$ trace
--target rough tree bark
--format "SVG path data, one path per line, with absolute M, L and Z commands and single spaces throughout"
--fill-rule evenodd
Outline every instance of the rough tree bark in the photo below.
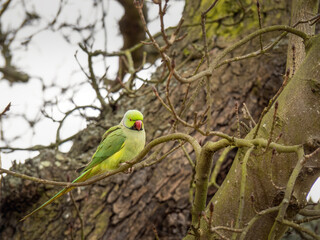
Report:
M 275 104 L 263 118 L 257 137 L 269 139 L 275 121 L 273 133 L 273 138 L 280 136 L 279 142 L 285 145 L 291 145 L 302 144 L 307 154 L 319 148 L 320 127 L 319 122 L 319 100 L 318 88 L 320 80 L 319 76 L 320 42 L 320 36 L 315 36 L 304 42 L 296 37 L 289 38 L 288 57 L 293 58 L 286 64 L 292 73 L 292 78 L 277 99 L 278 106 L 276 119 L 274 118 Z M 272 157 L 272 149 L 266 152 L 259 150 L 249 158 L 247 165 L 248 171 L 246 175 L 242 174 L 243 157 L 248 149 L 244 149 L 238 152 L 230 171 L 222 186 L 211 200 L 214 205 L 213 226 L 225 226 L 230 227 L 238 220 L 241 182 L 244 177 L 246 178 L 245 195 L 243 210 L 244 214 L 241 222 L 237 228 L 244 228 L 255 215 L 257 211 L 261 211 L 279 205 L 285 194 L 287 183 L 294 168 L 300 160 L 294 154 L 281 154 Z M 319 153 L 312 158 L 308 159 L 296 182 L 285 217 L 289 219 L 295 216 L 306 204 L 306 197 L 311 186 L 320 174 Z M 274 239 L 280 239 L 289 226 L 283 224 L 279 224 L 274 220 L 279 218 L 277 211 L 261 217 L 246 235 L 246 239 L 267 239 L 271 229 L 275 229 Z M 307 14 L 316 15 L 319 7 L 319 1 L 294 1 L 292 8 L 292 22 L 308 19 Z M 299 28 L 308 34 L 314 34 L 315 27 L 304 24 Z M 203 239 L 214 239 L 203 220 L 203 229 L 206 229 Z M 249 139 L 254 138 L 255 128 L 245 137 Z M 229 231 L 222 231 L 225 237 L 236 236 Z M 295 57 L 292 57 L 292 45 L 295 45 Z M 231 199 L 228 203 L 225 199 Z M 251 198 L 255 199 L 253 204 Z
M 121 174 L 87 187 L 79 188 L 73 192 L 84 222 L 84 232 L 86 239 L 154 239 L 153 225 L 161 239 L 180 239 L 184 237 L 191 223 L 189 195 L 189 186 L 192 179 L 192 170 L 183 152 L 178 150 L 157 165 L 136 171 L 129 175 Z M 218 130 L 233 135 L 236 130 L 236 115 L 234 110 L 236 102 L 246 103 L 256 121 L 264 106 L 265 106 L 281 85 L 286 63 L 286 44 L 281 44 L 271 55 L 265 55 L 242 62 L 235 62 L 218 69 L 213 76 L 212 87 L 213 110 L 211 126 L 213 130 Z M 3 180 L 0 220 L 0 239 L 80 239 L 80 222 L 73 204 L 69 196 L 63 197 L 24 222 L 18 222 L 20 218 L 53 195 L 59 189 L 7 176 Z M 63 154 L 50 150 L 42 150 L 39 156 L 12 167 L 14 171 L 53 180 L 67 180 L 67 174 L 71 179 L 76 176 L 74 170 L 90 159 L 106 128 L 118 123 L 126 109 L 139 108 L 144 114 L 148 141 L 165 134 L 169 133 L 173 118 L 161 105 L 148 87 L 147 87 L 141 90 L 143 97 L 132 99 L 125 96 L 121 99 L 113 112 L 101 117 L 100 121 L 91 124 L 78 135 L 70 152 Z M 310 76 L 308 81 L 292 80 L 285 96 L 292 102 L 298 97 L 307 99 L 302 112 L 297 104 L 293 104 L 288 108 L 284 106 L 286 100 L 281 101 L 279 109 L 289 109 L 286 113 L 281 113 L 281 126 L 285 129 L 291 129 L 298 124 L 313 123 L 305 119 L 309 110 L 318 119 L 316 111 L 319 105 L 310 110 L 308 103 L 319 101 L 319 82 L 316 76 Z M 238 201 L 228 201 L 239 197 L 237 181 L 231 178 L 241 177 L 234 174 L 227 178 L 234 181 L 234 185 L 224 184 L 212 200 L 215 205 L 215 224 L 228 225 L 234 217 Z M 251 162 L 250 167 L 250 174 L 256 182 L 250 187 L 254 190 L 259 210 L 270 207 L 277 198 L 277 193 L 269 187 L 264 189 L 262 180 L 256 181 L 256 162 Z M 289 14 L 286 0 L 271 8 L 268 2 L 264 14 L 264 24 L 288 24 Z M 210 1 L 186 1 L 185 13 L 186 23 L 199 22 L 201 12 Z M 210 57 L 214 55 L 236 40 L 233 35 L 232 41 L 227 41 L 230 35 L 219 36 L 215 34 L 217 27 L 212 27 L 207 30 L 212 40 L 210 44 Z M 192 43 L 202 45 L 201 26 L 189 29 L 189 36 L 180 44 L 174 47 L 176 52 L 180 53 Z M 291 169 L 280 174 L 276 170 L 285 160 L 288 165 L 295 163 L 282 154 L 282 159 L 265 165 L 273 174 L 277 183 L 288 177 Z M 285 144 L 308 143 L 306 133 L 301 132 L 303 128 L 298 131 L 290 131 L 281 139 Z M 178 108 L 188 86 L 172 81 L 171 101 Z M 187 112 L 187 119 L 192 120 L 194 111 L 204 111 L 205 91 L 200 90 L 194 103 Z M 180 71 L 185 71 L 186 76 L 192 74 L 199 63 L 201 54 L 194 51 Z M 307 65 L 305 70 L 295 74 L 295 79 L 306 79 L 301 75 L 315 73 L 310 69 L 313 65 Z M 231 158 L 223 165 L 223 170 L 218 179 L 220 185 L 230 166 Z M 168 143 L 159 148 L 159 157 L 178 143 Z M 259 48 L 259 41 L 252 41 L 246 47 L 246 53 Z M 203 143 L 212 138 L 206 138 L 195 132 L 189 133 Z M 302 84 L 308 95 L 301 95 L 299 91 L 293 90 Z M 286 114 L 298 118 L 297 122 L 288 122 Z M 234 173 L 240 164 L 237 159 L 231 170 Z M 239 49 L 231 54 L 235 56 L 242 54 L 245 49 Z M 185 60 L 186 56 L 182 54 L 177 56 L 176 62 Z M 208 199 L 216 192 L 216 188 L 210 187 Z M 270 34 L 262 39 L 266 41 L 278 35 Z M 193 159 L 194 154 L 190 146 L 185 146 Z M 158 85 L 159 92 L 166 87 Z M 316 174 L 319 170 L 314 170 L 308 174 Z M 191 84 L 192 91 L 197 84 Z M 282 16 L 278 18 L 274 17 L 277 13 Z M 251 20 L 247 19 L 245 24 L 249 24 Z M 271 113 L 264 118 L 270 119 Z M 317 52 L 311 49 L 309 54 Z M 248 220 L 252 212 L 252 208 L 248 215 Z M 266 170 L 265 179 L 269 176 Z M 223 204 L 215 203 L 222 200 Z M 161 69 L 155 75 L 160 75 Z M 311 60 L 318 56 L 311 56 Z M 263 156 L 257 160 L 262 161 Z M 245 29 L 241 28 L 245 35 Z

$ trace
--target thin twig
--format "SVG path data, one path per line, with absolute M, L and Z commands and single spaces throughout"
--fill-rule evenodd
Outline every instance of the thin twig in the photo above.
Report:
M 246 239 L 246 235 L 250 229 L 254 224 L 261 216 L 269 214 L 275 212 L 279 210 L 279 206 L 277 206 L 275 207 L 269 208 L 261 211 L 257 214 L 247 223 L 245 228 L 243 230 L 240 236 L 240 240 L 244 240 Z
M 301 209 L 299 212 L 300 215 L 307 216 L 320 216 L 320 209 Z
M 208 47 L 206 33 L 206 20 L 207 14 L 210 10 L 211 11 L 218 1 L 219 0 L 215 0 L 209 7 L 207 10 L 201 13 L 201 18 L 202 32 L 204 44 L 204 48 L 207 65 L 208 68 L 210 68 L 210 60 L 208 52 Z M 206 88 L 206 102 L 208 109 L 207 115 L 207 119 L 206 132 L 210 132 L 211 116 L 212 101 L 211 94 L 211 89 L 210 76 L 208 75 L 205 76 Z
M 6 2 L 2 4 L 2 7 L 0 11 L 0 17 L 1 17 L 8 7 L 12 0 L 7 0 Z
M 290 72 L 290 69 L 288 69 L 285 76 L 284 75 L 284 80 L 282 85 L 278 91 L 275 95 L 269 102 L 268 106 L 264 108 L 264 109 L 259 118 L 258 123 L 256 126 L 256 129 L 253 138 L 256 138 L 263 118 L 268 111 L 269 111 L 273 104 L 281 93 L 286 85 L 288 81 Z
M 209 230 L 211 231 L 218 230 L 222 230 L 238 233 L 240 233 L 244 230 L 242 229 L 238 229 L 230 227 L 222 226 L 219 226 L 215 227 L 211 229 Z
M 259 0 L 257 0 L 256 4 L 257 6 L 258 17 L 259 23 L 259 28 L 262 29 L 262 23 L 261 16 L 260 7 Z M 262 52 L 263 50 L 262 35 L 259 36 L 260 44 L 260 48 Z
M 312 157 L 320 151 L 320 147 L 316 149 L 316 150 L 309 154 L 305 155 L 305 159 L 306 157 L 307 159 Z
M 60 142 L 61 141 L 60 136 L 60 132 L 64 122 L 74 111 L 82 109 L 91 108 L 97 110 L 99 110 L 101 113 L 101 109 L 95 106 L 91 105 L 85 105 L 83 106 L 77 106 L 70 110 L 64 113 L 64 117 L 59 121 L 59 125 L 56 132 L 56 142 Z
M 273 172 L 271 168 L 270 173 L 270 180 L 272 184 L 276 189 L 281 190 L 285 189 L 285 187 L 278 186 L 274 181 L 273 178 Z M 272 150 L 271 161 L 271 165 L 273 165 L 274 157 L 275 157 L 277 152 L 276 151 L 275 149 Z
M 216 233 L 220 238 L 220 239 L 225 240 L 229 240 L 229 238 L 228 238 L 221 233 L 216 230 L 217 229 L 212 229 L 212 232 Z
M 215 166 L 212 172 L 212 174 L 210 180 L 209 186 L 215 185 L 214 186 L 217 188 L 221 187 L 217 184 L 216 180 L 221 168 L 222 164 L 226 158 L 227 154 L 235 147 L 229 146 L 228 147 L 224 149 L 217 161 L 216 160 Z
M 235 228 L 238 228 L 243 225 L 243 218 L 245 199 L 246 182 L 247 178 L 247 164 L 252 151 L 253 151 L 254 147 L 252 147 L 247 150 L 245 155 L 243 159 L 242 166 L 241 179 L 240 190 L 240 194 L 239 207 Z M 236 239 L 237 235 L 235 232 L 232 236 L 232 239 Z
M 185 144 L 185 142 L 181 142 L 179 145 L 173 148 L 169 151 L 164 154 L 159 158 L 151 162 L 147 162 L 145 161 L 138 164 L 137 165 L 135 168 L 136 169 L 144 168 L 145 167 L 149 167 L 153 165 L 157 164 L 167 157 L 169 155 L 174 152 Z
M 154 233 L 155 237 L 156 240 L 160 240 L 158 233 L 156 229 L 155 225 L 152 225 L 152 229 Z
M 279 106 L 278 102 L 275 102 L 274 112 L 273 117 L 273 119 L 270 132 L 267 146 L 265 150 L 265 152 L 267 152 L 270 144 L 271 143 L 274 131 L 274 129 L 276 122 L 277 113 L 278 109 L 278 104 Z
M 291 77 L 293 77 L 295 73 L 296 63 L 296 61 L 295 52 L 296 54 L 295 49 L 295 45 L 292 45 L 292 73 Z
M 9 102 L 9 103 L 5 108 L 0 114 L 0 118 L 6 114 L 6 112 L 8 112 L 9 111 L 11 106 L 11 102 Z
M 45 149 L 54 149 L 58 146 L 64 143 L 72 140 L 79 135 L 79 132 L 69 137 L 59 141 L 59 142 L 52 143 L 48 145 L 37 145 L 30 147 L 23 148 L 21 147 L 12 147 L 8 146 L 0 147 L 0 150 L 9 150 L 10 152 L 17 151 L 39 151 Z
M 186 92 L 183 99 L 183 102 L 182 102 L 179 114 L 180 117 L 184 109 L 187 99 L 191 84 L 190 82 L 187 87 Z
M 92 54 L 89 51 L 85 45 L 81 44 L 79 44 L 79 47 L 87 54 L 89 73 L 91 74 L 89 75 L 84 72 L 87 77 L 91 80 L 90 82 L 92 86 L 96 93 L 98 99 L 103 109 L 106 110 L 110 108 L 110 107 L 105 101 L 100 92 L 100 91 L 95 74 L 93 68 Z
M 310 217 L 304 218 L 300 220 L 295 221 L 296 224 L 298 224 L 310 222 L 314 220 L 316 220 L 320 219 L 320 214 L 318 214 L 318 215 Z M 300 212 L 299 213 L 300 215 Z
M 248 116 L 250 120 L 254 125 L 255 127 L 256 123 L 253 118 L 251 114 L 250 113 L 250 112 L 247 107 L 245 103 L 243 103 L 243 104 L 245 111 L 246 115 Z
M 154 86 L 153 88 L 152 88 L 155 95 L 163 106 L 171 113 L 172 113 L 172 110 L 170 108 L 163 100 L 160 96 L 158 92 Z
M 302 20 L 302 19 L 297 22 L 292 26 L 295 27 L 300 24 L 307 23 L 311 26 L 315 24 L 316 22 L 320 20 L 320 14 L 316 14 L 318 15 L 311 17 L 311 18 L 306 20 Z
M 163 10 L 162 8 L 162 4 L 161 0 L 159 0 L 157 4 L 158 4 L 159 8 L 160 24 L 160 25 L 162 36 L 167 46 L 170 46 L 171 45 L 166 34 L 164 24 L 164 15 L 166 14 L 167 2 L 166 0 L 165 3 Z
M 183 117 L 185 112 L 187 111 L 194 102 L 197 97 L 198 94 L 202 87 L 204 83 L 204 79 L 201 79 L 198 83 L 193 93 L 186 104 L 186 106 L 182 112 L 181 112 L 180 116 Z
M 242 60 L 259 56 L 259 55 L 264 54 L 273 49 L 288 33 L 289 32 L 283 32 L 276 40 L 269 44 L 265 46 L 262 50 L 260 49 L 254 52 L 249 53 L 242 56 L 239 56 L 225 60 L 219 64 L 218 64 L 216 68 L 218 68 L 226 64 L 232 63 L 233 62 Z
M 239 104 L 237 101 L 235 104 L 236 122 L 237 120 L 237 130 L 238 138 L 241 138 L 240 125 L 239 110 Z
M 212 64 L 209 69 L 204 70 L 195 75 L 188 78 L 183 77 L 176 71 L 174 71 L 174 75 L 177 80 L 184 83 L 189 83 L 197 80 L 200 79 L 205 76 L 211 76 L 213 71 L 220 66 L 220 62 L 226 55 L 258 36 L 269 32 L 279 31 L 283 31 L 291 33 L 300 37 L 305 41 L 309 39 L 311 37 L 310 36 L 301 31 L 298 30 L 292 27 L 291 27 L 284 25 L 276 25 L 274 26 L 266 27 L 260 30 L 258 30 L 248 35 L 242 39 L 231 46 L 222 51 L 214 60 Z M 170 59 L 166 58 L 166 62 L 167 60 L 169 64 L 170 63 Z
M 280 222 L 295 229 L 299 231 L 300 232 L 305 233 L 317 240 L 320 240 L 320 236 L 309 229 L 307 228 L 305 228 L 291 221 L 285 220 L 285 219 Z
M 183 145 L 181 147 L 186 157 L 192 168 L 195 168 L 195 165 L 191 158 L 189 154 Z
M 77 215 L 80 221 L 81 229 L 81 240 L 84 240 L 84 224 L 83 219 L 79 210 L 79 209 L 78 205 L 77 205 L 73 195 L 71 190 L 69 193 L 69 194 L 72 200 L 74 206 L 76 210 Z
M 275 238 L 276 233 L 276 229 L 277 229 L 279 224 L 284 220 L 285 214 L 290 202 L 290 200 L 295 184 L 300 172 L 303 167 L 306 160 L 303 147 L 301 145 L 296 151 L 297 157 L 298 155 L 298 160 L 295 167 L 292 172 L 287 183 L 287 184 L 284 197 L 282 201 L 279 206 L 279 211 L 275 221 L 270 231 L 269 235 L 269 239 L 272 240 Z

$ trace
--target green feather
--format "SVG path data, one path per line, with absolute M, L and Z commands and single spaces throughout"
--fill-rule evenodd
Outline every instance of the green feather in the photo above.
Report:
M 91 162 L 81 171 L 84 172 L 96 166 L 123 148 L 126 137 L 123 132 L 122 128 L 118 125 L 111 128 L 103 135 L 103 138 L 95 153 L 92 158 Z

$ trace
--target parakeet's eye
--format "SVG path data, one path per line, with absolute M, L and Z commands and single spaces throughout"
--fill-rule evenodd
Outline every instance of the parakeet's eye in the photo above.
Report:
M 129 120 L 132 121 L 131 117 Z

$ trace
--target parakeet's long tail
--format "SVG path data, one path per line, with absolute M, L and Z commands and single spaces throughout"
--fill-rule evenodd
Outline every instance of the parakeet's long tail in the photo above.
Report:
M 69 187 L 71 188 L 65 188 L 60 191 L 50 199 L 39 207 L 21 219 L 20 221 L 24 221 L 26 219 L 31 216 L 38 211 L 51 203 L 55 200 L 62 196 L 63 195 L 67 193 L 73 189 L 75 188 L 73 187 Z M 88 177 L 90 170 L 88 170 L 82 174 L 71 183 L 82 182 L 88 179 Z

